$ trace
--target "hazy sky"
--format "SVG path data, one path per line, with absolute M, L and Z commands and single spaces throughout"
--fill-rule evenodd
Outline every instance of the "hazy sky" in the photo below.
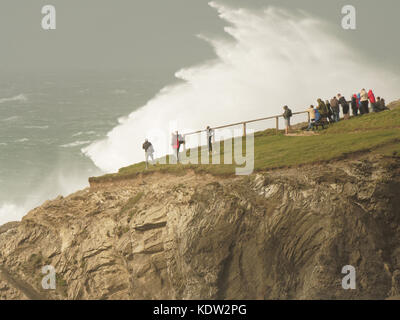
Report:
M 136 70 L 142 68 L 173 72 L 184 66 L 188 66 L 213 57 L 213 51 L 207 44 L 194 36 L 199 33 L 209 35 L 222 35 L 224 22 L 219 19 L 215 10 L 208 6 L 208 0 L 9 0 L 0 0 L 0 35 L 2 44 L 0 48 L 0 69 L 22 70 L 35 69 L 80 69 L 84 68 L 100 70 L 115 69 Z M 387 65 L 396 72 L 400 72 L 398 60 L 400 53 L 400 44 L 398 32 L 398 14 L 400 10 L 400 2 L 396 0 L 221 0 L 220 2 L 233 6 L 257 9 L 271 5 L 281 6 L 295 10 L 300 9 L 332 23 L 332 31 L 356 49 L 365 51 L 372 61 Z M 357 31 L 346 31 L 341 28 L 341 7 L 347 4 L 353 4 L 357 10 Z M 55 5 L 57 12 L 57 29 L 52 31 L 41 30 L 41 7 L 47 4 Z

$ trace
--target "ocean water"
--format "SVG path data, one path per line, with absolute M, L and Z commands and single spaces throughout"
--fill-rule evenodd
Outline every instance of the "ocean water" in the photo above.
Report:
M 127 73 L 110 72 L 28 73 L 0 74 L 0 223 L 20 219 L 27 210 L 59 194 L 66 194 L 86 186 L 88 177 L 106 172 L 114 172 L 121 167 L 143 160 L 142 142 L 147 137 L 153 144 L 157 158 L 170 151 L 169 138 L 172 131 L 186 132 L 203 128 L 281 114 L 283 105 L 287 105 L 294 111 L 305 110 L 319 98 L 326 100 L 339 93 L 348 98 L 362 88 L 371 89 L 389 102 L 400 97 L 400 76 L 386 67 L 370 63 L 364 52 L 357 51 L 339 38 L 332 30 L 338 27 L 303 12 L 292 12 L 272 6 L 258 11 L 228 7 L 216 2 L 209 3 L 224 22 L 226 37 L 198 36 L 215 51 L 215 58 L 176 71 L 175 79 L 169 75 L 163 79 L 159 70 Z M 262 126 L 266 128 L 274 126 L 273 122 Z
M 93 72 L 89 71 L 65 72 L 15 72 L 1 73 L 0 78 L 0 224 L 13 220 L 18 220 L 29 210 L 45 201 L 61 194 L 65 195 L 88 185 L 88 177 L 104 173 L 80 150 L 95 141 L 106 137 L 107 132 L 118 124 L 118 119 L 125 116 L 142 105 L 159 90 L 168 81 L 157 74 L 143 71 L 137 72 Z

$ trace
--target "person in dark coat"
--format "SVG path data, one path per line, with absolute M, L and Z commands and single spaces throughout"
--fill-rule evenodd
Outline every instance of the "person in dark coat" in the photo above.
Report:
M 344 119 L 346 120 L 349 119 L 350 115 L 349 114 L 349 105 L 345 98 L 340 93 L 336 96 L 338 96 L 338 100 L 340 105 L 342 106 L 342 110 L 344 115 Z
M 354 116 L 358 116 L 357 96 L 355 93 L 352 97 L 351 104 L 352 111 Z
M 333 97 L 333 99 L 331 99 L 330 103 L 333 114 L 333 118 L 335 122 L 338 122 L 340 118 L 340 112 L 339 103 L 336 97 Z
M 332 111 L 331 105 L 329 101 L 330 100 L 326 100 L 325 104 L 327 108 L 328 112 L 328 115 L 329 123 L 333 123 L 334 122 L 333 115 L 333 109 Z

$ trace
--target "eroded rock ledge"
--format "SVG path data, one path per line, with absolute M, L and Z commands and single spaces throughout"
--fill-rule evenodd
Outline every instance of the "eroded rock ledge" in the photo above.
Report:
M 155 174 L 124 181 L 93 186 L 64 198 L 60 197 L 32 210 L 21 222 L 0 226 L 0 299 L 291 299 L 329 299 L 374 298 L 381 299 L 400 294 L 400 159 L 366 156 L 331 163 L 255 174 L 248 177 L 217 178 L 212 176 L 189 173 L 180 177 L 162 174 Z M 57 270 L 57 290 L 42 290 L 41 285 L 41 267 L 50 264 Z M 357 290 L 342 290 L 342 266 L 351 264 L 357 271 Z

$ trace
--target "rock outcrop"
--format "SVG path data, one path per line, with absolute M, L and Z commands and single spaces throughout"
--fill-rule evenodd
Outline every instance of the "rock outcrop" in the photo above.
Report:
M 0 299 L 355 299 L 383 299 L 400 294 L 400 159 L 368 155 L 333 162 L 257 173 L 247 177 L 233 177 L 221 178 L 188 172 L 184 175 L 151 174 L 124 181 L 97 184 L 64 198 L 58 197 L 29 212 L 20 223 L 12 223 L 0 227 Z M 42 289 L 42 268 L 46 265 L 54 266 L 56 273 L 56 290 Z M 342 268 L 346 265 L 354 266 L 356 273 L 356 290 L 342 289 Z

